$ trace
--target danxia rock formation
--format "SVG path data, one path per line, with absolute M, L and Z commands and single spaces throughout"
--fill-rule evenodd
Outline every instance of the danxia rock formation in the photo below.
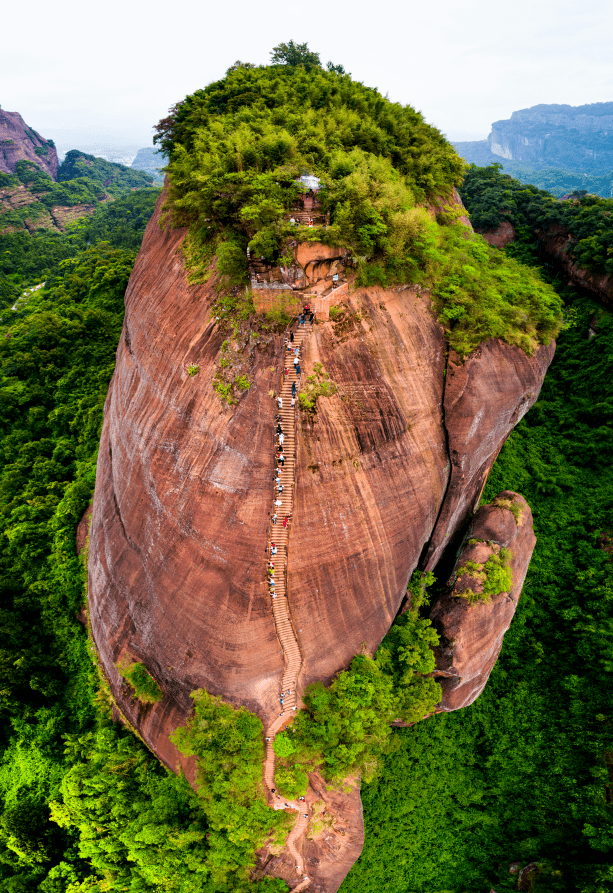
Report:
M 442 702 L 436 710 L 445 712 L 467 706 L 481 694 L 502 647 L 502 641 L 515 612 L 536 540 L 533 530 L 531 510 L 523 497 L 511 491 L 504 491 L 490 504 L 479 508 L 470 523 L 450 581 L 449 589 L 432 607 L 431 618 L 441 638 L 440 645 L 436 648 L 437 676 L 443 690 Z M 500 592 L 485 600 L 468 601 L 466 591 L 471 590 L 478 599 L 484 588 L 483 572 L 476 569 L 484 567 L 492 555 L 498 555 L 503 548 L 510 551 L 511 584 L 508 591 Z
M 57 176 L 59 163 L 56 149 L 52 141 L 46 140 L 26 124 L 21 115 L 16 112 L 8 112 L 0 109 L 0 171 L 14 174 L 18 161 L 28 161 L 35 164 L 50 175 L 55 180 Z
M 214 387 L 226 336 L 215 318 L 216 275 L 201 285 L 189 285 L 180 248 L 186 232 L 160 224 L 162 197 L 146 232 L 126 294 L 126 318 L 105 410 L 90 535 L 89 588 L 91 631 L 118 707 L 164 763 L 193 777 L 193 765 L 177 751 L 168 736 L 191 712 L 190 692 L 199 687 L 258 713 L 267 727 L 278 712 L 278 692 L 284 666 L 264 574 L 274 467 L 274 395 L 282 365 L 282 336 L 229 342 L 251 384 L 234 407 L 223 406 Z M 363 649 L 373 654 L 401 607 L 410 576 L 417 567 L 433 567 L 475 510 L 490 468 L 510 431 L 535 401 L 555 347 L 543 346 L 531 357 L 503 342 L 487 341 L 464 362 L 447 353 L 444 334 L 432 311 L 429 294 L 415 287 L 388 289 L 368 286 L 344 296 L 333 318 L 317 323 L 303 344 L 303 371 L 308 375 L 321 366 L 335 386 L 334 395 L 318 399 L 315 413 L 299 413 L 294 506 L 287 568 L 288 596 L 302 657 L 298 696 L 311 681 L 328 681 Z M 328 847 L 323 837 L 306 844 L 320 891 L 334 892 L 361 848 L 361 816 L 357 788 L 345 804 L 329 804 Z M 116 668 L 125 658 L 141 660 L 164 692 L 162 701 L 144 706 L 132 697 Z M 353 826 L 350 836 L 339 833 L 344 820 Z

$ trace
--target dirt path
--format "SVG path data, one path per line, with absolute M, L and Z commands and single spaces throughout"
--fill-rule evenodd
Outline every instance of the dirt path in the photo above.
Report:
M 281 401 L 277 414 L 282 433 L 283 466 L 275 464 L 278 470 L 275 476 L 273 514 L 277 519 L 271 526 L 267 560 L 274 565 L 274 588 L 270 588 L 270 598 L 277 633 L 284 656 L 284 668 L 279 695 L 279 714 L 267 729 L 266 756 L 264 767 L 264 776 L 269 804 L 276 809 L 290 808 L 298 811 L 298 818 L 286 841 L 286 848 L 294 860 L 298 875 L 302 877 L 304 870 L 301 842 L 309 822 L 305 803 L 286 800 L 273 793 L 275 765 L 274 738 L 293 718 L 297 709 L 296 689 L 302 664 L 302 655 L 293 622 L 286 588 L 288 549 L 294 500 L 296 453 L 296 408 L 291 406 L 292 384 L 296 383 L 296 407 L 298 402 L 299 379 L 294 368 L 294 350 L 287 351 L 287 343 L 284 347 L 283 374 L 279 396 Z M 294 327 L 294 341 L 288 345 L 298 349 L 302 361 L 301 345 L 312 327 L 304 325 Z M 295 891 L 306 889 L 311 881 L 305 875 Z M 275 422 L 275 454 L 281 441 L 277 433 L 277 422 Z M 273 543 L 277 554 L 272 554 Z

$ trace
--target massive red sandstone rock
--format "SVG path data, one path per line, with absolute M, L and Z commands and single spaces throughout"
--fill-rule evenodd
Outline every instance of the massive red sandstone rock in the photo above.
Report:
M 471 521 L 450 581 L 450 588 L 432 607 L 431 618 L 441 637 L 441 644 L 435 649 L 437 674 L 444 693 L 436 712 L 447 712 L 470 705 L 481 693 L 501 650 L 503 637 L 508 629 L 516 609 L 536 540 L 533 530 L 531 510 L 523 497 L 511 491 L 503 491 L 491 504 L 480 507 Z M 510 564 L 512 583 L 510 590 L 493 596 L 490 600 L 471 603 L 461 594 L 470 589 L 477 595 L 484 591 L 480 573 L 458 573 L 461 569 L 484 565 L 493 554 L 498 554 L 501 548 L 509 548 L 511 553 Z
M 235 408 L 223 407 L 212 385 L 225 336 L 210 310 L 216 295 L 214 278 L 204 285 L 189 286 L 179 248 L 185 231 L 159 227 L 161 199 L 146 232 L 126 295 L 126 317 L 105 411 L 90 537 L 90 612 L 92 632 L 115 700 L 152 749 L 169 765 L 193 775 L 193 768 L 169 741 L 169 735 L 191 711 L 190 690 L 203 687 L 235 704 L 244 704 L 268 722 L 277 709 L 282 657 L 266 593 L 264 551 L 272 499 L 274 403 L 268 393 L 277 384 L 282 344 L 279 336 L 252 347 L 245 361 L 252 385 Z M 299 431 L 295 507 L 289 557 L 289 597 L 304 660 L 300 691 L 311 681 L 330 678 L 364 648 L 373 653 L 399 610 L 410 575 L 436 532 L 430 553 L 431 564 L 473 509 L 485 476 L 510 430 L 536 397 L 554 346 L 529 359 L 519 349 L 495 342 L 482 346 L 462 367 L 452 356 L 446 378 L 445 337 L 431 311 L 428 295 L 412 289 L 359 289 L 343 301 L 344 312 L 336 319 L 317 325 L 305 348 L 302 367 L 308 376 L 320 362 L 338 388 L 335 396 L 318 400 L 316 415 L 303 415 Z M 115 667 L 126 654 L 143 662 L 165 692 L 161 702 L 145 707 L 132 698 Z M 199 364 L 199 375 L 189 376 L 188 365 Z M 333 868 L 321 863 L 322 877 Z
M 500 449 L 513 429 L 536 401 L 555 350 L 554 342 L 540 347 L 532 357 L 528 357 L 520 350 L 492 338 L 481 345 L 462 363 L 452 350 L 448 357 L 444 401 L 444 413 L 451 467 L 448 489 L 425 555 L 424 564 L 427 569 L 432 569 L 440 559 L 445 548 L 464 525 L 478 504 L 486 480 Z
M 0 171 L 7 173 L 14 173 L 18 162 L 24 160 L 32 162 L 45 171 L 55 180 L 59 165 L 57 152 L 53 144 L 42 137 L 35 131 L 27 125 L 20 114 L 16 112 L 10 112 L 0 109 Z

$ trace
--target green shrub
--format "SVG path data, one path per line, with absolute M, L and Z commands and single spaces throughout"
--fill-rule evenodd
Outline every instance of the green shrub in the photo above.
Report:
M 222 886 L 234 872 L 240 878 L 246 878 L 255 860 L 255 851 L 270 836 L 279 841 L 286 824 L 286 816 L 267 807 L 262 780 L 262 767 L 265 755 L 262 721 L 243 707 L 235 708 L 202 689 L 192 693 L 194 712 L 185 727 L 179 727 L 170 738 L 184 754 L 196 756 L 198 793 L 210 828 L 209 840 L 212 851 L 210 862 L 213 880 Z
M 293 318 L 291 314 L 283 310 L 269 310 L 265 315 L 266 322 L 270 324 L 276 331 L 284 331 L 290 323 Z
M 143 703 L 156 703 L 162 699 L 163 693 L 155 679 L 151 676 L 142 662 L 128 663 L 123 663 L 117 664 L 117 668 L 120 674 L 133 689 L 138 699 Z
M 192 364 L 193 365 L 188 366 L 188 372 L 190 376 L 195 376 L 200 371 L 200 367 L 201 366 Z
M 305 795 L 307 791 L 309 781 L 307 773 L 299 766 L 289 766 L 282 760 L 278 760 L 275 766 L 275 783 L 281 796 L 289 799 L 293 799 Z
M 296 747 L 287 734 L 280 732 L 275 738 L 273 744 L 273 748 L 278 757 L 287 757 L 296 750 Z
M 306 381 L 301 389 L 298 402 L 299 408 L 306 412 L 315 412 L 317 400 L 321 397 L 327 397 L 331 396 L 337 392 L 337 387 L 330 379 L 329 374 L 324 371 L 321 363 L 315 363 L 313 373 L 307 377 Z
M 492 596 L 496 596 L 510 591 L 513 580 L 510 564 L 512 553 L 508 548 L 501 547 L 498 553 L 493 553 L 483 565 L 470 560 L 456 570 L 456 577 L 468 575 L 474 580 L 483 584 L 481 592 L 476 592 L 469 588 L 456 592 L 456 596 L 465 599 L 471 604 L 482 602 L 486 603 L 490 601 Z

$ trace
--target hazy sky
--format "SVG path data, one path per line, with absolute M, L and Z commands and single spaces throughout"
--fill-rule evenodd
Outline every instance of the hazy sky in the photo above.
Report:
M 542 103 L 580 104 L 613 100 L 613 67 L 611 45 L 613 6 L 611 0 L 515 0 L 505 3 L 492 0 L 374 0 L 290 2 L 286 0 L 216 2 L 107 0 L 102 3 L 71 0 L 32 0 L 28 4 L 12 3 L 2 14 L 2 51 L 0 55 L 0 103 L 5 110 L 18 111 L 41 135 L 55 137 L 69 129 L 73 142 L 95 143 L 96 128 L 113 131 L 116 139 L 143 146 L 150 144 L 151 128 L 173 103 L 222 75 L 236 59 L 266 65 L 271 47 L 283 41 L 307 42 L 325 61 L 341 62 L 353 77 L 375 87 L 395 101 L 412 105 L 452 139 L 485 139 L 492 121 L 508 117 L 514 110 Z

